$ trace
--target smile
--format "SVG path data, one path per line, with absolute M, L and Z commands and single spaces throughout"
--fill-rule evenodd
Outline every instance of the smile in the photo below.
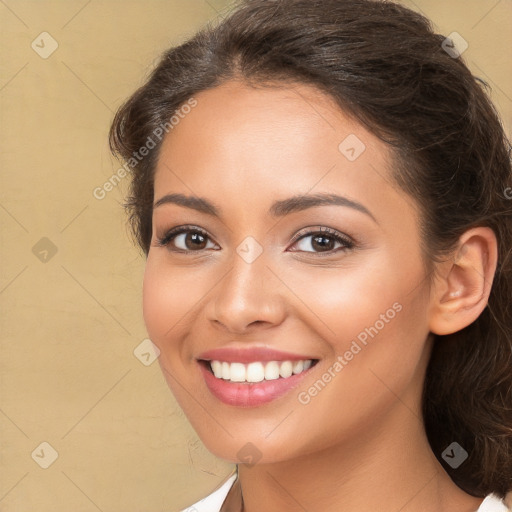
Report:
M 279 361 L 253 361 L 249 363 L 231 362 L 216 360 L 197 360 L 208 391 L 216 398 L 225 404 L 237 407 L 251 407 L 260 406 L 271 402 L 287 394 L 301 382 L 318 363 L 319 359 L 304 359 L 293 361 L 289 360 Z
M 291 360 L 279 361 L 258 361 L 247 364 L 239 362 L 230 362 L 214 360 L 209 362 L 211 370 L 217 379 L 223 379 L 232 382 L 239 382 L 254 383 L 282 378 L 286 379 L 293 375 L 299 374 L 310 368 L 313 362 L 312 358 L 307 360 L 289 361 Z

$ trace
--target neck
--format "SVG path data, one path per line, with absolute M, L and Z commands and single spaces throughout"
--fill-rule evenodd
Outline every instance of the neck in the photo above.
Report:
M 402 401 L 398 401 L 377 425 L 360 432 L 340 444 L 286 461 L 252 466 L 239 465 L 238 472 L 244 505 L 243 512 L 284 512 L 302 510 L 310 512 L 340 512 L 358 510 L 378 510 L 382 512 L 446 512 L 456 510 L 462 512 L 475 512 L 484 499 L 470 496 L 455 485 L 436 459 L 429 446 L 422 422 Z

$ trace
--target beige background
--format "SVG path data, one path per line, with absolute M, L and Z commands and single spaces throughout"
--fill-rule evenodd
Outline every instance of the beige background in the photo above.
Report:
M 91 191 L 104 183 L 120 165 L 107 152 L 107 131 L 116 108 L 143 80 L 162 51 L 185 38 L 228 6 L 228 0 L 152 0 L 144 2 L 104 0 L 0 0 L 2 57 L 0 67 L 1 166 L 0 207 L 1 234 L 0 263 L 1 338 L 0 359 L 0 511 L 171 512 L 189 505 L 212 490 L 233 467 L 207 453 L 175 402 L 155 362 L 146 367 L 133 352 L 146 337 L 141 308 L 141 288 L 144 260 L 129 238 L 120 204 L 127 186 L 124 182 L 98 201 Z M 408 0 L 403 3 L 431 17 L 440 33 L 459 32 L 470 45 L 464 56 L 474 73 L 488 81 L 510 136 L 512 115 L 512 32 L 512 2 L 508 0 Z M 52 41 L 41 33 L 47 31 L 59 46 L 46 60 L 31 47 L 33 40 L 39 53 L 50 51 Z M 40 443 L 49 443 L 59 456 L 46 470 L 39 465 L 51 462 L 51 448 Z

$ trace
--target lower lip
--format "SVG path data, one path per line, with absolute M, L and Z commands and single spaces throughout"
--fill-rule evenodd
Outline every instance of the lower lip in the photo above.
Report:
M 217 398 L 225 404 L 240 407 L 252 407 L 262 405 L 270 402 L 282 396 L 298 385 L 303 378 L 308 374 L 312 367 L 305 371 L 287 378 L 283 378 L 255 383 L 238 383 L 216 378 L 206 367 L 206 364 L 199 363 L 199 365 L 209 391 Z

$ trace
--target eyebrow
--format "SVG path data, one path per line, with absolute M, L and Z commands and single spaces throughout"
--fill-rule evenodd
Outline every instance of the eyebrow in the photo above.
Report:
M 296 195 L 286 199 L 275 201 L 271 206 L 268 213 L 273 217 L 282 217 L 289 214 L 320 206 L 331 205 L 346 207 L 356 210 L 370 217 L 374 222 L 378 223 L 372 213 L 364 206 L 358 202 L 336 194 L 319 193 L 310 195 Z M 153 209 L 165 204 L 174 204 L 216 217 L 220 218 L 220 209 L 210 201 L 204 198 L 195 196 L 188 196 L 177 193 L 165 195 L 154 203 Z

